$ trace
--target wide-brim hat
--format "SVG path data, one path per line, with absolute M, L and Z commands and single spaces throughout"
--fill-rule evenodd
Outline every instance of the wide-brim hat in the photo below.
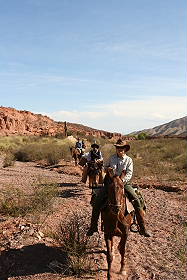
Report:
M 99 145 L 97 143 L 93 143 L 91 146 L 92 148 L 96 147 L 94 148 L 99 148 Z
M 125 150 L 128 151 L 130 150 L 130 144 L 126 141 L 125 140 L 123 141 L 122 139 L 118 139 L 115 145 L 114 143 L 114 145 L 117 149 L 118 147 L 121 148 L 127 149 Z

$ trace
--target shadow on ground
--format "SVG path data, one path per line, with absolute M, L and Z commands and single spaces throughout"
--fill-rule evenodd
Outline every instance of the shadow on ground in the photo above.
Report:
M 58 196 L 63 198 L 78 197 L 83 195 L 84 194 L 79 191 L 81 190 L 75 189 L 66 189 L 68 190 L 60 191 L 59 192 Z
M 77 183 L 58 183 L 57 186 L 60 187 L 74 187 L 78 185 Z
M 58 197 L 66 198 L 75 197 L 82 196 L 83 194 L 79 188 L 75 188 L 79 184 L 75 183 L 61 183 L 57 185 L 59 186 L 57 187 L 62 187 L 60 188 L 66 187 L 66 188 L 64 191 L 63 189 L 59 191 L 58 195 L 60 196 Z M 70 188 L 67 188 L 68 187 Z
M 23 276 L 29 275 L 40 274 L 48 272 L 55 273 L 60 272 L 58 266 L 53 267 L 53 265 L 59 263 L 62 271 L 62 267 L 67 267 L 68 259 L 67 254 L 58 248 L 53 247 L 49 247 L 44 244 L 36 244 L 28 246 L 23 247 L 20 249 L 11 249 L 2 253 L 0 256 L 0 280 L 6 280 L 10 277 Z

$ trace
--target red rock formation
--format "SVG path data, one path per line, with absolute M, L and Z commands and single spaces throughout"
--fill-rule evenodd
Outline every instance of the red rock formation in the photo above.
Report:
M 64 132 L 63 122 L 61 125 L 53 121 L 53 120 L 46 116 L 42 116 L 41 114 L 34 114 L 28 111 L 20 111 L 12 108 L 0 107 L 0 135 L 49 135 L 53 136 L 60 133 Z
M 56 122 L 48 117 L 40 114 L 35 114 L 31 112 L 27 111 L 22 111 L 14 109 L 15 108 L 0 107 L 0 135 L 4 136 L 13 135 L 33 135 L 44 136 L 46 135 L 51 136 L 64 135 L 71 131 L 74 134 L 81 135 L 86 135 L 86 136 L 90 135 L 97 138 L 98 137 L 108 138 L 112 139 L 113 138 L 115 139 L 120 137 L 125 138 L 119 133 L 113 133 L 101 130 L 94 129 L 80 124 L 61 122 Z

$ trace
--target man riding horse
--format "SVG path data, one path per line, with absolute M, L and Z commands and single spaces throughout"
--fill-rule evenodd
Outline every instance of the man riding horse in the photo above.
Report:
M 107 171 L 107 168 L 112 168 L 117 176 L 121 176 L 124 186 L 125 191 L 129 199 L 133 205 L 135 210 L 136 217 L 139 227 L 139 233 L 146 237 L 150 237 L 151 235 L 145 228 L 144 216 L 144 212 L 142 208 L 142 205 L 137 195 L 130 182 L 133 172 L 133 162 L 130 157 L 126 155 L 126 152 L 130 150 L 130 145 L 125 141 L 120 140 L 119 138 L 115 145 L 116 149 L 116 154 L 112 155 L 108 162 L 106 163 L 105 168 Z M 105 176 L 104 183 L 104 187 L 100 191 L 97 196 L 93 205 L 91 223 L 90 227 L 87 233 L 87 236 L 92 236 L 94 232 L 98 232 L 98 221 L 101 210 L 102 207 L 107 198 L 107 185 L 109 184 L 107 175 Z
M 86 183 L 89 170 L 89 165 L 92 163 L 96 164 L 101 171 L 103 163 L 103 159 L 101 151 L 99 149 L 99 145 L 97 143 L 93 143 L 91 146 L 92 149 L 91 149 L 89 153 L 86 154 L 82 157 L 86 159 L 86 165 L 84 167 L 82 177 L 82 182 L 85 183 Z
M 80 140 L 80 138 L 78 138 L 76 144 L 75 145 L 75 149 L 78 149 L 79 150 L 81 155 L 83 154 L 83 149 L 85 149 L 85 145 L 83 141 Z

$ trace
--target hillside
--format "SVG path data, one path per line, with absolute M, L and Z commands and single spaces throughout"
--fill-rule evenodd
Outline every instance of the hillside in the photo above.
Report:
M 162 125 L 157 126 L 149 129 L 146 129 L 139 131 L 131 133 L 131 135 L 136 135 L 141 133 L 145 133 L 153 137 L 166 137 L 164 136 L 173 137 L 187 137 L 187 116 L 169 122 Z
M 61 122 L 57 122 L 53 120 L 46 116 L 39 114 L 35 114 L 31 112 L 27 111 L 17 110 L 13 108 L 0 107 L 0 136 L 19 135 L 31 135 L 46 136 L 44 135 L 52 136 L 72 134 L 79 135 L 83 135 L 87 136 L 90 135 L 96 137 L 100 137 L 113 138 L 122 137 L 121 133 L 114 133 L 106 131 L 94 129 L 80 124 Z

